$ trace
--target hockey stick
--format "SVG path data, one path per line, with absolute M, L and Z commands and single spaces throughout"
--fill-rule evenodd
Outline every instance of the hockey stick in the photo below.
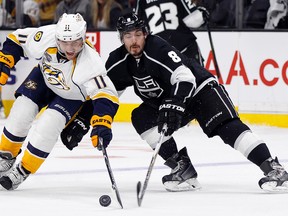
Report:
M 146 191 L 148 184 L 156 159 L 157 156 L 163 141 L 164 135 L 167 130 L 167 126 L 165 123 L 160 134 L 160 137 L 155 149 L 153 153 L 153 155 L 149 166 L 148 169 L 144 183 L 142 189 L 141 187 L 142 185 L 140 181 L 139 180 L 136 187 L 137 195 L 137 199 L 139 208 L 140 207 L 142 203 L 144 195 Z
M 121 200 L 119 191 L 117 186 L 116 183 L 112 170 L 110 164 L 107 152 L 105 148 L 103 146 L 103 140 L 100 136 L 99 138 L 99 143 L 100 147 L 102 150 L 103 155 L 107 169 L 110 179 L 110 180 L 112 184 L 112 189 L 115 193 L 118 203 L 123 210 L 122 200 L 121 202 Z
M 213 42 L 211 34 L 210 25 L 209 27 L 209 23 L 208 20 L 206 24 L 209 40 L 210 44 L 213 57 L 215 65 L 216 74 L 219 81 L 221 78 L 221 74 L 219 69 L 218 62 L 216 58 L 216 55 Z

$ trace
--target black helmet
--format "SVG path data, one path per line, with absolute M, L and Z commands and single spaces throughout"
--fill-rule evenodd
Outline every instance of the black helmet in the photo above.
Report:
M 128 13 L 120 17 L 119 18 L 117 22 L 116 28 L 120 35 L 120 36 L 121 41 L 123 37 L 123 33 L 126 32 L 137 29 L 141 29 L 144 33 L 149 33 L 147 26 L 144 21 L 139 18 L 136 14 L 132 12 L 133 13 Z

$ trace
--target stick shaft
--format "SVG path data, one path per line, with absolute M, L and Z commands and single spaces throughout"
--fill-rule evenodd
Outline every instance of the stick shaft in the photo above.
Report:
M 150 162 L 143 186 L 141 189 L 141 182 L 138 182 L 137 187 L 137 196 L 138 206 L 141 206 L 143 199 L 145 193 L 147 188 L 152 171 L 157 157 L 158 153 L 163 142 L 163 139 L 165 135 L 167 128 L 166 124 L 165 124 L 160 134 L 160 138 L 153 153 L 153 155 Z
M 123 207 L 119 191 L 117 186 L 116 183 L 112 170 L 110 164 L 108 155 L 106 150 L 103 146 L 103 141 L 101 137 L 99 139 L 99 143 L 102 149 L 102 151 L 105 162 L 110 179 L 112 185 L 112 189 L 115 193 L 118 203 L 123 210 Z
M 209 23 L 208 21 L 206 25 L 208 34 L 210 44 L 213 57 L 215 65 L 216 74 L 219 81 L 221 78 L 221 73 L 219 68 L 218 63 L 216 56 L 215 50 L 214 48 L 214 44 L 212 38 L 211 32 L 209 24 Z

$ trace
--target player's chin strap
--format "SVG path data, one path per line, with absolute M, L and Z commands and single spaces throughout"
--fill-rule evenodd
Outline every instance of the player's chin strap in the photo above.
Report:
M 103 155 L 107 169 L 110 179 L 110 180 L 112 184 L 112 189 L 115 193 L 118 203 L 123 210 L 122 200 L 121 202 L 121 200 L 119 191 L 111 168 L 108 156 L 106 149 L 106 148 L 103 147 L 103 141 L 102 137 L 98 137 L 98 143 L 99 143 L 97 147 L 100 150 L 102 150 Z
M 158 142 L 155 148 L 150 164 L 148 168 L 148 169 L 144 183 L 142 189 L 141 187 L 141 183 L 142 182 L 138 181 L 136 191 L 137 189 L 137 196 L 138 206 L 140 207 L 142 203 L 143 198 L 146 191 L 151 174 L 159 151 L 166 133 L 168 128 L 166 123 L 164 123 L 163 127 L 160 133 L 160 137 Z

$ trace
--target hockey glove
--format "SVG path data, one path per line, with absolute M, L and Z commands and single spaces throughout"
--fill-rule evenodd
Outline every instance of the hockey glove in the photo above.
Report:
M 199 7 L 196 8 L 202 13 L 203 19 L 205 23 L 209 22 L 210 16 L 210 14 L 206 8 L 204 7 L 199 6 Z
M 10 75 L 10 69 L 14 67 L 14 57 L 11 55 L 7 55 L 0 51 L 0 85 L 5 85 L 7 82 Z
M 76 117 L 71 123 L 69 123 L 67 127 L 63 129 L 63 130 L 60 135 L 61 139 L 63 143 L 69 150 L 73 150 L 74 147 L 77 147 L 80 142 L 84 136 L 85 135 L 88 133 L 90 125 L 89 123 L 89 119 L 88 121 L 80 117 Z
M 164 135 L 169 136 L 173 134 L 173 132 L 179 129 L 181 125 L 183 114 L 184 116 L 185 108 L 185 104 L 176 99 L 172 98 L 168 98 L 163 100 L 161 105 L 159 107 L 158 126 L 158 132 L 160 133 L 165 123 L 167 124 L 167 129 Z
M 100 136 L 103 140 L 103 147 L 106 149 L 112 139 L 112 132 L 111 128 L 112 120 L 111 116 L 107 115 L 105 115 L 102 117 L 96 116 L 98 115 L 93 115 L 91 119 L 91 124 L 93 127 L 92 131 L 91 132 L 91 138 L 93 146 L 98 148 L 98 150 L 102 150 L 102 146 L 99 146 L 99 138 Z

